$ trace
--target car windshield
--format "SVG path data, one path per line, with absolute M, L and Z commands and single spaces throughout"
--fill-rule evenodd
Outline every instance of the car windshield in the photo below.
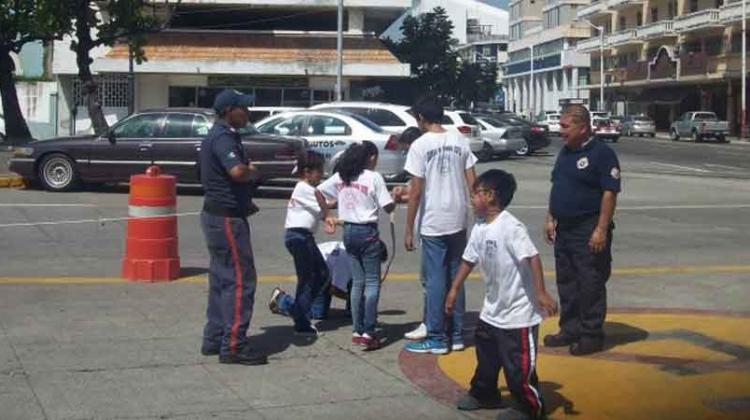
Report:
M 715 114 L 711 113 L 696 113 L 694 117 L 694 120 L 703 121 L 713 121 L 717 120 L 717 116 Z
M 241 128 L 237 130 L 238 133 L 243 136 L 252 135 L 258 134 L 259 132 L 252 122 L 248 122 L 246 126 Z
M 384 133 L 385 131 L 384 129 L 376 124 L 370 120 L 358 114 L 347 112 L 340 112 L 356 120 L 367 127 L 373 131 L 377 133 Z
M 473 125 L 477 125 L 479 124 L 477 120 L 474 117 L 467 113 L 457 113 L 465 124 Z
M 596 118 L 593 120 L 593 124 L 599 126 L 604 125 L 608 125 L 611 123 L 610 119 L 600 118 Z
M 560 119 L 560 115 L 548 115 L 547 118 L 547 120 L 552 121 L 559 121 Z
M 481 120 L 485 122 L 487 124 L 497 128 L 504 128 L 509 124 L 507 123 L 503 123 L 494 118 L 482 117 Z

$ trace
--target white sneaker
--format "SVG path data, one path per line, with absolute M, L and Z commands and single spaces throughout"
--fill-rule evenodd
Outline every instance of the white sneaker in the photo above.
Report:
M 451 349 L 453 351 L 463 351 L 465 348 L 465 344 L 462 342 L 454 342 L 453 344 L 452 342 Z
M 406 339 L 411 340 L 417 341 L 425 339 L 427 336 L 427 329 L 425 324 L 422 323 L 414 330 L 406 333 L 404 336 Z

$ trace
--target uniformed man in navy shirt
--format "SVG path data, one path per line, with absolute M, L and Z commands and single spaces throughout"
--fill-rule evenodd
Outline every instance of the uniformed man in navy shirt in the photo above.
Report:
M 606 313 L 606 283 L 611 273 L 611 245 L 614 226 L 612 220 L 620 187 L 620 167 L 616 154 L 609 146 L 592 137 L 589 111 L 581 105 L 569 105 L 560 119 L 560 134 L 565 143 L 557 158 L 551 177 L 552 183 L 548 213 L 545 228 L 545 239 L 554 246 L 556 265 L 556 281 L 561 304 L 559 333 L 544 337 L 544 346 L 553 347 L 569 346 L 570 354 L 583 355 L 603 350 L 603 325 Z
M 205 195 L 201 221 L 210 256 L 208 309 L 201 352 L 205 355 L 218 355 L 221 363 L 252 365 L 267 364 L 267 356 L 249 347 L 246 335 L 249 325 L 253 307 L 257 278 L 252 250 L 248 218 L 253 208 L 251 200 L 251 182 L 257 178 L 258 172 L 249 160 L 237 131 L 248 124 L 248 108 L 252 103 L 252 96 L 228 89 L 218 94 L 213 105 L 218 117 L 200 147 L 200 173 Z

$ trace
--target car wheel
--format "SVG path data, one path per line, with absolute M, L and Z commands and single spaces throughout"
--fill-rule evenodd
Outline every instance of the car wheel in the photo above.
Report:
M 673 141 L 677 141 L 681 138 L 680 137 L 674 129 L 670 131 L 670 139 Z
M 530 148 L 528 144 L 528 142 L 525 142 L 524 146 L 516 151 L 516 155 L 521 156 L 527 156 L 531 153 Z
M 63 154 L 55 153 L 44 157 L 39 167 L 39 178 L 42 185 L 46 190 L 57 192 L 69 191 L 78 186 L 80 180 L 78 171 L 74 162 L 71 158 Z
M 649 133 L 649 135 L 648 133 L 649 137 L 653 138 L 655 137 L 655 133 Z
M 494 155 L 494 152 L 492 146 L 486 142 L 485 142 L 482 149 L 476 153 L 475 154 L 479 161 L 488 161 L 492 159 Z
M 718 137 L 718 141 L 721 143 L 729 143 L 729 142 L 726 137 L 727 136 L 722 135 Z
M 619 139 L 619 137 L 614 137 L 613 139 L 612 137 L 612 142 L 615 143 L 617 143 Z
M 701 142 L 702 140 L 701 136 L 699 135 L 697 131 L 693 131 L 693 140 L 697 143 Z

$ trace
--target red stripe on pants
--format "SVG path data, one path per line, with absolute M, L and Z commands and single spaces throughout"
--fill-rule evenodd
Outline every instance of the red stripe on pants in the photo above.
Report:
M 231 354 L 236 353 L 238 331 L 240 324 L 242 297 L 242 273 L 237 246 L 231 230 L 230 219 L 226 216 L 224 220 L 225 234 L 229 244 L 235 271 L 236 290 L 235 291 L 235 303 L 233 319 L 231 330 L 229 346 L 229 350 Z
M 522 337 L 521 341 L 522 345 L 521 362 L 522 378 L 522 386 L 524 391 L 524 395 L 532 408 L 532 412 L 535 416 L 539 410 L 539 405 L 536 397 L 532 391 L 529 384 L 530 374 L 530 351 L 528 339 L 529 333 L 528 327 L 520 329 Z

